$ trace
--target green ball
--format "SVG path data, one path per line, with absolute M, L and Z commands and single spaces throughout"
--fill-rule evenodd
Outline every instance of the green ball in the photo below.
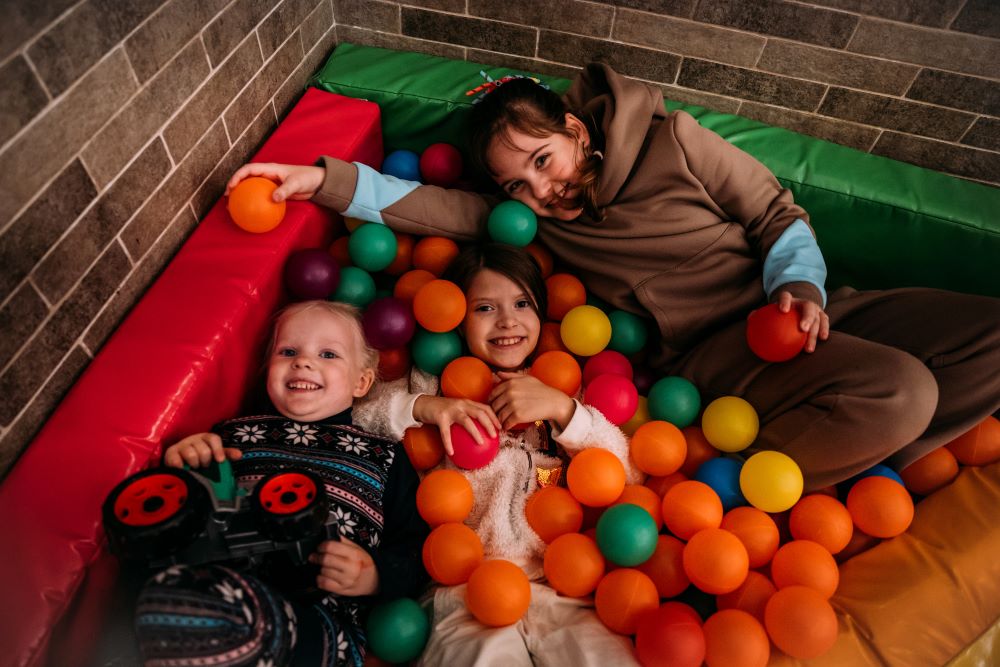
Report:
M 633 504 L 621 504 L 610 507 L 601 515 L 596 527 L 596 539 L 599 549 L 606 558 L 619 566 L 630 567 L 643 563 L 653 555 L 658 541 L 658 532 L 656 522 L 645 509 Z
M 600 309 L 601 310 L 606 313 L 610 313 L 614 308 L 606 301 L 588 291 L 586 295 L 586 305 L 590 305 Z
M 648 336 L 648 331 L 645 320 L 631 313 L 621 310 L 613 310 L 608 316 L 612 326 L 612 335 L 607 348 L 629 356 L 645 348 Z
M 371 610 L 366 627 L 370 651 L 388 663 L 406 663 L 418 657 L 424 649 L 430 630 L 430 626 L 427 616 L 416 601 L 408 598 L 401 598 L 378 605 Z
M 367 223 L 360 226 L 351 233 L 348 243 L 348 250 L 352 261 L 357 266 L 371 272 L 381 271 L 387 267 L 394 261 L 397 251 L 397 240 L 395 235 L 386 225 L 375 223 Z
M 448 363 L 462 354 L 462 344 L 461 339 L 457 332 L 451 331 L 441 333 L 431 332 L 418 327 L 411 348 L 412 359 L 415 365 L 422 370 L 433 375 L 440 375 Z
M 535 237 L 537 230 L 537 218 L 533 211 L 523 203 L 512 200 L 508 200 L 501 203 L 494 208 L 488 218 L 487 226 L 490 237 L 495 241 L 521 247 L 528 245 Z
M 654 420 L 668 421 L 679 428 L 683 428 L 693 423 L 700 409 L 700 396 L 696 387 L 687 379 L 677 376 L 669 376 L 658 381 L 650 388 L 648 396 L 648 408 L 650 416 Z
M 342 267 L 341 272 L 341 279 L 336 291 L 330 296 L 330 300 L 344 302 L 363 308 L 374 300 L 376 291 L 374 280 L 368 272 L 358 267 Z

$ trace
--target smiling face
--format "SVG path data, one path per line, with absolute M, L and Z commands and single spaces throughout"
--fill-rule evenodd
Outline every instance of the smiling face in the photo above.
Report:
M 580 166 L 584 160 L 584 148 L 589 142 L 589 135 L 583 123 L 570 113 L 565 115 L 568 134 L 554 133 L 541 138 L 510 127 L 504 134 L 494 137 L 486 154 L 487 161 L 495 180 L 510 197 L 527 205 L 536 215 L 568 221 L 576 219 L 584 210 L 576 202 L 579 194 Z
M 274 342 L 268 362 L 267 392 L 274 406 L 285 417 L 306 422 L 322 420 L 345 410 L 352 406 L 354 398 L 366 395 L 374 379 L 374 369 L 364 367 L 364 354 L 358 331 L 346 317 L 317 306 L 287 313 L 277 322 Z
M 471 353 L 496 370 L 516 370 L 525 366 L 525 361 L 537 345 L 541 327 L 541 323 L 529 294 L 510 278 L 489 269 L 481 269 L 466 288 L 467 312 L 463 325 L 466 341 Z

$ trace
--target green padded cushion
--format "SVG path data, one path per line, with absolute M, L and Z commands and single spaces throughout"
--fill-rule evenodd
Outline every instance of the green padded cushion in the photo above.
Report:
M 704 125 L 766 164 L 808 212 L 829 267 L 828 290 L 848 284 L 860 289 L 925 286 L 1000 296 L 1000 284 L 995 266 L 1000 255 L 1000 190 L 736 116 L 667 100 L 666 108 L 687 110 Z M 522 71 L 427 55 L 342 43 L 316 75 L 310 83 L 327 91 L 374 101 L 381 107 L 384 140 L 387 150 L 402 148 L 420 151 L 432 142 L 445 141 L 463 147 L 465 117 L 474 98 L 464 94 L 484 81 L 481 71 L 495 79 Z M 570 86 L 566 79 L 531 73 L 560 94 Z

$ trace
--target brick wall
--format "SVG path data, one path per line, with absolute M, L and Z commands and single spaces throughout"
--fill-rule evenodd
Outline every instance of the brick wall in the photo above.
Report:
M 592 2 L 577 0 L 129 0 L 10 0 L 0 3 L 0 250 L 0 473 L 7 470 L 72 383 L 220 193 L 226 177 L 252 153 L 294 101 L 336 40 L 432 53 L 570 77 L 588 59 L 602 59 L 631 76 L 657 83 L 670 98 L 744 115 L 864 150 L 1000 186 L 1000 4 L 995 0 L 643 0 Z

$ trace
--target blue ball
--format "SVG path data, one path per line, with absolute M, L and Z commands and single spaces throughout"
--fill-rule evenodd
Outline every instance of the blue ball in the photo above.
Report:
M 877 464 L 850 479 L 848 483 L 851 486 L 858 481 L 866 477 L 873 476 L 882 476 L 892 479 L 902 485 L 905 485 L 900 475 L 889 467 L 883 464 Z
M 419 165 L 420 159 L 417 153 L 407 150 L 397 150 L 388 154 L 383 161 L 382 170 L 383 174 L 390 175 L 404 180 L 421 182 L 421 178 Z
M 704 462 L 696 471 L 694 479 L 708 485 L 720 496 L 725 513 L 736 507 L 748 504 L 741 490 L 739 479 L 743 463 L 736 459 L 724 457 L 717 457 Z

